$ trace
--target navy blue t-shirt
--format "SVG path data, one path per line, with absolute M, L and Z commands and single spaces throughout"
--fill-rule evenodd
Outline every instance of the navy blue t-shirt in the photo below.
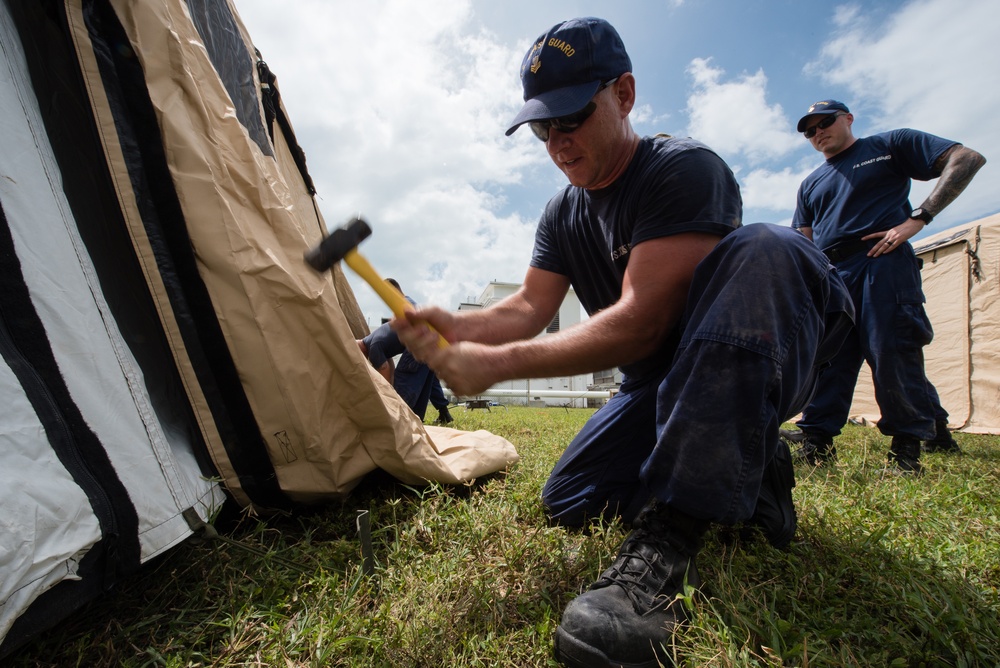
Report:
M 363 340 L 368 352 L 368 358 L 374 368 L 378 369 L 388 360 L 398 355 L 403 355 L 396 369 L 398 371 L 403 367 L 412 368 L 421 364 L 415 360 L 399 339 L 396 333 L 387 322 L 369 333 Z M 408 303 L 415 306 L 415 301 L 408 296 L 404 296 Z
M 908 218 L 912 208 L 909 202 L 911 179 L 928 180 L 938 177 L 933 165 L 946 150 L 957 143 L 937 136 L 909 129 L 899 129 L 856 140 L 850 147 L 829 159 L 804 180 L 798 189 L 797 204 L 792 223 L 793 228 L 811 227 L 814 241 L 819 248 L 826 249 L 840 243 L 857 240 L 868 234 L 890 229 Z
M 742 203 L 738 183 L 727 164 L 705 145 L 695 140 L 669 137 L 642 138 L 634 157 L 623 175 L 607 188 L 592 191 L 570 185 L 548 202 L 537 229 L 531 266 L 567 276 L 587 313 L 592 315 L 620 300 L 624 274 L 632 247 L 644 241 L 689 232 L 703 232 L 724 236 L 741 225 Z M 628 376 L 637 377 L 651 365 L 660 366 L 665 355 L 659 354 L 652 358 L 621 368 Z
M 363 340 L 368 352 L 368 358 L 374 368 L 379 369 L 387 360 L 403 353 L 406 349 L 399 339 L 395 331 L 391 329 L 388 323 L 384 323 L 369 334 Z

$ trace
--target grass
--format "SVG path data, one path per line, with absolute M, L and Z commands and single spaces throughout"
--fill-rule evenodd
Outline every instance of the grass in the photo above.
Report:
M 546 526 L 539 491 L 555 460 L 592 410 L 514 408 L 485 411 L 453 410 L 458 429 L 489 429 L 515 443 L 522 461 L 510 471 L 466 488 L 408 488 L 377 474 L 345 500 L 294 517 L 240 518 L 218 522 L 230 540 L 191 539 L 7 660 L 13 666 L 249 666 L 288 667 L 553 666 L 550 643 L 562 609 L 606 567 L 626 533 L 616 524 L 598 526 L 589 535 Z M 796 469 L 799 530 L 789 550 L 779 552 L 760 539 L 741 540 L 734 530 L 712 529 L 698 561 L 704 586 L 689 602 L 693 618 L 676 639 L 677 663 L 684 666 L 1000 666 L 1000 437 L 957 434 L 963 455 L 924 455 L 925 474 L 917 478 L 888 475 L 881 471 L 889 441 L 874 430 L 849 425 L 837 440 L 839 459 L 834 467 Z M 370 510 L 375 556 L 375 574 L 365 575 L 355 525 L 357 510 Z

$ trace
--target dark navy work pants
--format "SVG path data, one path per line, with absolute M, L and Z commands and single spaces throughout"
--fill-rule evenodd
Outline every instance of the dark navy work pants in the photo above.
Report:
M 935 436 L 935 420 L 947 421 L 948 415 L 941 405 L 937 391 L 925 375 L 923 348 L 932 341 L 933 331 L 925 311 L 919 263 L 908 243 L 889 253 L 872 259 L 862 252 L 840 261 L 835 266 L 850 291 L 856 312 L 856 327 L 852 328 L 838 354 L 820 376 L 816 393 L 797 425 L 805 431 L 835 437 L 846 423 L 861 366 L 866 360 L 871 368 L 876 400 L 882 415 L 877 427 L 887 436 L 903 435 L 925 440 Z
M 689 293 L 679 345 L 669 368 L 636 380 L 626 379 L 619 393 L 595 413 L 561 456 L 544 488 L 543 501 L 554 522 L 577 527 L 596 517 L 616 515 L 630 523 L 652 495 L 691 516 L 731 524 L 751 517 L 758 498 L 762 474 L 777 448 L 779 424 L 802 410 L 811 397 L 819 367 L 834 355 L 851 323 L 853 308 L 846 288 L 825 257 L 811 241 L 791 229 L 768 224 L 749 224 L 726 236 L 698 266 Z
M 448 402 L 444 395 L 439 379 L 427 365 L 416 361 L 411 355 L 404 353 L 396 367 L 393 379 L 393 387 L 403 400 L 421 420 L 425 418 L 428 402 L 440 411 L 448 406 Z

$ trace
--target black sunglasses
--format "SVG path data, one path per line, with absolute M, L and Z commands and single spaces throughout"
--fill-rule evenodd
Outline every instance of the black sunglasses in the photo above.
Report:
M 571 133 L 578 129 L 593 114 L 597 107 L 592 99 L 582 110 L 565 116 L 529 122 L 531 129 L 537 138 L 544 142 L 548 142 L 550 129 L 555 129 L 563 133 Z M 616 82 L 618 77 L 601 84 L 594 96 Z
M 836 119 L 846 114 L 840 113 L 836 113 L 825 118 L 812 127 L 806 129 L 803 133 L 805 138 L 810 139 L 814 136 L 819 129 L 827 129 L 835 123 Z

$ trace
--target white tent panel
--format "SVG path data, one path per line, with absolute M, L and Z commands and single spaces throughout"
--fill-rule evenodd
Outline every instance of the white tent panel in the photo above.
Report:
M 9 366 L 0 363 L 0 391 L 4 404 L 4 418 L 0 434 L 0 447 L 4 460 L 0 470 L 0 488 L 3 492 L 3 511 L 0 515 L 0 580 L 0 638 L 4 635 L 23 608 L 40 594 L 63 579 L 74 577 L 79 553 L 92 547 L 102 536 L 96 518 L 90 511 L 88 499 L 59 461 L 51 447 L 42 427 Z
M 222 492 L 201 479 L 188 442 L 177 441 L 183 434 L 173 432 L 174 443 L 169 443 L 152 409 L 139 369 L 119 333 L 102 296 L 99 285 L 61 189 L 59 175 L 24 67 L 16 52 L 8 55 L 0 109 L 4 125 L 5 149 L 0 169 L 10 178 L 0 185 L 5 209 L 32 299 L 49 335 L 51 345 L 68 388 L 91 428 L 101 438 L 138 511 L 143 561 L 181 540 L 190 533 L 179 512 L 188 507 L 200 506 L 200 515 L 206 519 L 211 507 L 222 504 Z M 176 466 L 174 448 L 184 456 L 184 467 Z
M 31 300 L 43 324 L 64 382 L 87 424 L 102 443 L 138 514 L 142 562 L 190 536 L 191 530 L 180 513 L 193 506 L 204 520 L 225 498 L 219 486 L 202 478 L 188 443 L 181 432 L 159 424 L 141 374 L 111 316 L 61 188 L 61 181 L 40 115 L 6 5 L 0 4 L 0 126 L 5 146 L 0 155 L 0 198 Z M 3 495 L 0 550 L 0 639 L 31 601 L 60 581 L 75 578 L 77 561 L 102 538 L 100 528 L 86 495 L 59 460 L 40 421 L 10 366 L 0 366 L 0 396 L 4 405 L 0 436 L 0 491 Z

